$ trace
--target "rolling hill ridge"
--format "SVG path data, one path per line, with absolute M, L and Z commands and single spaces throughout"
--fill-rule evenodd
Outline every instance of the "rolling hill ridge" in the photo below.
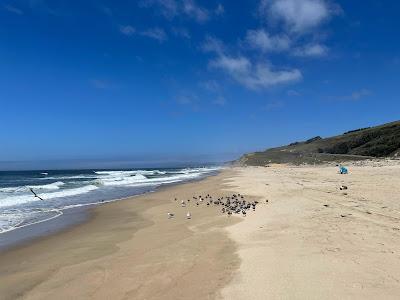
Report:
M 393 122 L 378 126 L 358 129 L 349 131 L 337 136 L 326 138 L 318 136 L 302 142 L 295 142 L 285 146 L 268 149 L 264 151 L 251 153 L 243 155 L 238 161 L 240 164 L 257 166 L 264 165 L 271 163 L 289 163 L 293 164 L 314 163 L 322 163 L 332 161 L 339 161 L 359 160 L 384 157 L 400 157 L 400 121 Z

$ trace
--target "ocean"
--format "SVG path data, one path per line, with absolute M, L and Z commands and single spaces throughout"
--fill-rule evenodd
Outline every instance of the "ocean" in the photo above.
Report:
M 0 171 L 0 234 L 44 222 L 60 217 L 69 209 L 99 204 L 153 191 L 160 186 L 198 179 L 216 173 L 221 167 L 215 166 L 211 167 L 173 168 L 114 170 L 68 170 L 16 171 Z M 35 196 L 32 191 L 38 195 L 42 200 Z

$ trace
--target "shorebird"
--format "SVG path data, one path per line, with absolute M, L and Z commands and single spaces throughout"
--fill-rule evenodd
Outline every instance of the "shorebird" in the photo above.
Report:
M 168 219 L 170 219 L 174 217 L 174 214 L 169 212 L 166 214 L 168 215 Z
M 39 196 L 34 192 L 32 188 L 29 188 L 32 193 L 33 193 L 34 197 L 35 197 L 43 201 L 45 200 Z

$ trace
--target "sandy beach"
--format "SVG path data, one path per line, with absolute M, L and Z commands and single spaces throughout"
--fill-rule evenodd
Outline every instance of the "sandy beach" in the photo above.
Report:
M 382 161 L 350 166 L 350 175 L 339 175 L 335 166 L 305 166 L 237 167 L 226 169 L 219 174 L 199 181 L 163 188 L 153 193 L 96 207 L 86 222 L 60 232 L 0 253 L 0 299 L 379 299 L 398 299 L 400 295 L 400 169 L 400 163 Z M 259 201 L 256 211 L 248 213 L 247 217 L 222 215 L 219 207 L 201 205 L 197 207 L 192 200 L 184 209 L 178 202 L 199 195 L 225 196 L 240 192 L 249 200 Z M 176 213 L 173 219 L 167 219 L 167 212 Z M 340 185 L 346 185 L 348 190 L 339 190 Z M 188 210 L 192 215 L 192 219 L 186 220 Z
M 400 1 L 288 0 L 223 1 L 193 0 L 141 0 L 131 1 L 3 0 L 0 4 L 0 120 L 0 300 L 369 300 L 400 300 L 400 41 Z

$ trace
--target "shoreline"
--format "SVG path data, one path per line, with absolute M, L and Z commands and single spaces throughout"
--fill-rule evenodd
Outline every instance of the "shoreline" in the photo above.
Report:
M 93 209 L 100 206 L 119 201 L 132 200 L 135 198 L 151 193 L 157 192 L 167 188 L 187 183 L 195 182 L 203 180 L 208 177 L 217 176 L 223 169 L 201 176 L 198 178 L 190 179 L 178 182 L 163 184 L 154 188 L 154 189 L 124 197 L 106 200 L 90 203 L 78 205 L 71 207 L 66 207 L 59 210 L 61 214 L 30 224 L 28 224 L 0 233 L 0 253 L 13 248 L 33 242 L 36 240 L 50 235 L 59 233 L 72 227 L 89 221 Z M 47 229 L 51 226 L 51 230 Z
M 224 181 L 232 171 L 223 169 L 218 175 L 210 176 L 194 182 L 188 182 L 172 186 L 165 186 L 155 192 L 94 207 L 88 220 L 82 223 L 51 235 L 43 237 L 0 253 L 0 293 L 7 299 L 14 299 L 22 296 L 31 299 L 53 298 L 56 294 L 58 298 L 87 298 L 93 291 L 98 291 L 98 298 L 105 298 L 110 291 L 98 286 L 96 281 L 99 265 L 115 265 L 122 256 L 138 269 L 143 268 L 137 275 L 138 270 L 124 270 L 134 279 L 131 284 L 122 286 L 115 281 L 111 290 L 122 298 L 132 292 L 140 298 L 156 298 L 167 286 L 171 296 L 165 299 L 182 299 L 182 293 L 187 296 L 193 293 L 197 295 L 193 299 L 215 298 L 220 288 L 229 281 L 232 271 L 239 265 L 233 241 L 228 238 L 223 228 L 241 219 L 221 216 L 216 208 L 191 207 L 193 217 L 191 221 L 185 218 L 186 211 L 173 201 L 173 197 L 182 197 L 187 198 L 191 195 L 210 193 L 221 193 Z M 190 281 L 200 279 L 206 286 L 181 289 L 172 287 L 175 281 L 170 281 L 171 272 L 177 273 L 171 277 Z M 76 287 L 56 289 L 46 286 L 55 280 L 76 282 Z M 173 220 L 166 219 L 166 212 L 172 209 L 181 210 L 181 215 Z M 159 290 L 148 284 L 156 281 L 165 281 L 166 287 L 157 283 Z M 146 256 L 143 247 L 149 252 L 160 253 Z M 80 284 L 82 279 L 88 283 L 83 289 Z M 124 267 L 125 263 L 117 267 L 119 274 Z M 157 266 L 163 266 L 162 270 L 157 270 Z M 82 276 L 81 280 L 76 280 L 76 276 Z M 182 266 L 182 259 L 188 264 Z M 177 258 L 173 253 L 181 253 Z M 214 262 L 210 268 L 208 261 Z M 148 236 L 157 237 L 155 241 Z M 148 276 L 145 281 L 141 278 Z M 194 268 L 199 270 L 193 273 Z M 207 241 L 212 242 L 211 247 Z M 163 276 L 159 278 L 161 272 Z

